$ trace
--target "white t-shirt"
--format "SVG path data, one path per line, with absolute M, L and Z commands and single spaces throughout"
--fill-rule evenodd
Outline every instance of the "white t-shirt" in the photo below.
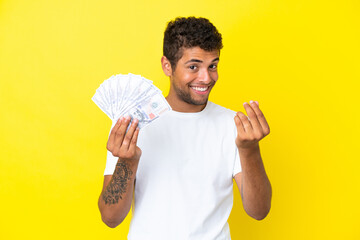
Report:
M 185 113 L 170 111 L 141 130 L 138 139 L 138 146 L 143 150 L 136 175 L 133 212 L 128 236 L 128 240 L 182 240 L 186 239 L 207 240 L 230 240 L 230 233 L 227 221 L 231 211 L 233 202 L 233 176 L 241 171 L 240 161 L 235 141 L 237 132 L 234 120 L 235 112 L 210 102 L 201 112 L 193 113 Z M 108 151 L 105 175 L 113 175 L 117 159 Z

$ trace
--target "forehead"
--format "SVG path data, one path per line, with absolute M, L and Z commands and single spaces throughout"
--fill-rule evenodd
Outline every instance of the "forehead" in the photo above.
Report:
M 199 47 L 194 47 L 190 48 L 183 48 L 182 53 L 183 53 L 181 59 L 180 57 L 179 62 L 187 62 L 188 60 L 195 59 L 200 60 L 204 62 L 210 62 L 217 58 L 219 58 L 219 52 L 218 50 L 208 51 L 204 50 Z

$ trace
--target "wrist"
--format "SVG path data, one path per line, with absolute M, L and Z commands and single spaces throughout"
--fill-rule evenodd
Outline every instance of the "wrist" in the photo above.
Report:
M 134 167 L 138 165 L 140 158 L 128 158 L 118 157 L 118 162 L 116 163 L 120 163 L 120 162 L 124 163 L 130 167 Z
M 122 158 L 118 158 L 118 161 L 115 168 L 114 175 L 125 177 L 125 175 L 128 180 L 133 179 L 134 179 L 136 175 L 138 165 L 138 161 L 134 160 L 126 159 Z
M 238 145 L 238 150 L 240 155 L 248 156 L 252 155 L 257 154 L 260 152 L 259 144 L 257 142 L 256 144 L 249 146 L 243 147 L 239 147 Z

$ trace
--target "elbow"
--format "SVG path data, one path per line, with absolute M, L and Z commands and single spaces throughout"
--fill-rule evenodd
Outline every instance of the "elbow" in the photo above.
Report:
M 103 220 L 103 221 L 108 227 L 113 228 L 114 228 L 116 227 L 120 224 L 115 222 L 109 221 Z
M 266 195 L 263 195 L 262 200 L 255 206 L 253 205 L 251 209 L 252 211 L 247 212 L 249 216 L 250 216 L 256 220 L 260 221 L 266 218 L 268 215 L 270 211 L 271 207 L 272 191 L 270 183 L 269 182 L 269 187 L 267 192 Z
M 98 206 L 99 208 L 102 221 L 104 223 L 109 227 L 111 228 L 115 228 L 116 227 L 122 223 L 126 216 L 126 213 L 125 215 L 120 213 L 113 208 L 109 208 L 104 206 L 99 197 Z
M 256 220 L 260 221 L 266 218 L 268 215 L 270 211 L 271 206 L 270 201 L 269 203 L 264 206 L 264 205 L 260 207 L 256 208 L 244 208 L 246 213 L 252 218 Z
M 247 212 L 248 215 L 254 219 L 260 221 L 267 217 L 268 216 L 270 211 L 270 205 L 268 208 L 264 209 L 261 211 L 259 211 L 255 213 L 251 213 Z
M 270 211 L 266 211 L 266 212 L 254 214 L 252 215 L 248 214 L 254 219 L 260 221 L 266 218 L 269 212 Z
M 111 228 L 115 228 L 116 227 L 122 223 L 126 216 L 127 215 L 117 214 L 112 210 L 106 209 L 107 210 L 100 211 L 102 220 L 107 226 Z
M 102 220 L 108 227 L 112 228 L 116 228 L 119 224 L 120 225 L 123 220 L 124 219 L 116 220 L 107 218 L 103 217 L 102 216 Z
M 102 207 L 99 204 L 99 208 L 101 216 L 102 222 L 106 224 L 107 226 L 111 228 L 115 228 L 116 227 L 122 223 L 126 216 L 124 216 L 117 214 L 112 210 L 100 208 Z

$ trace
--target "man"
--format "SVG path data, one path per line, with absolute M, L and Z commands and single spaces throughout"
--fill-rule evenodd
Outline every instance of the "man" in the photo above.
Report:
M 128 238 L 132 240 L 173 239 L 231 239 L 227 220 L 231 211 L 233 198 L 232 189 L 233 177 L 240 191 L 244 208 L 248 215 L 258 220 L 262 219 L 269 213 L 271 202 L 271 187 L 262 162 L 259 147 L 259 141 L 271 132 L 257 101 L 243 104 L 248 116 L 241 112 L 234 112 L 208 101 L 209 94 L 218 79 L 217 69 L 222 41 L 220 33 L 207 19 L 190 17 L 176 19 L 168 24 L 164 37 L 164 55 L 161 60 L 163 71 L 170 79 L 170 90 L 166 99 L 173 109 L 143 129 L 140 136 L 136 118 L 130 123 L 130 118 L 120 118 L 112 128 L 107 145 L 108 155 L 102 192 L 98 203 L 103 221 L 110 227 L 115 227 L 120 224 L 129 212 L 134 195 L 133 213 Z

